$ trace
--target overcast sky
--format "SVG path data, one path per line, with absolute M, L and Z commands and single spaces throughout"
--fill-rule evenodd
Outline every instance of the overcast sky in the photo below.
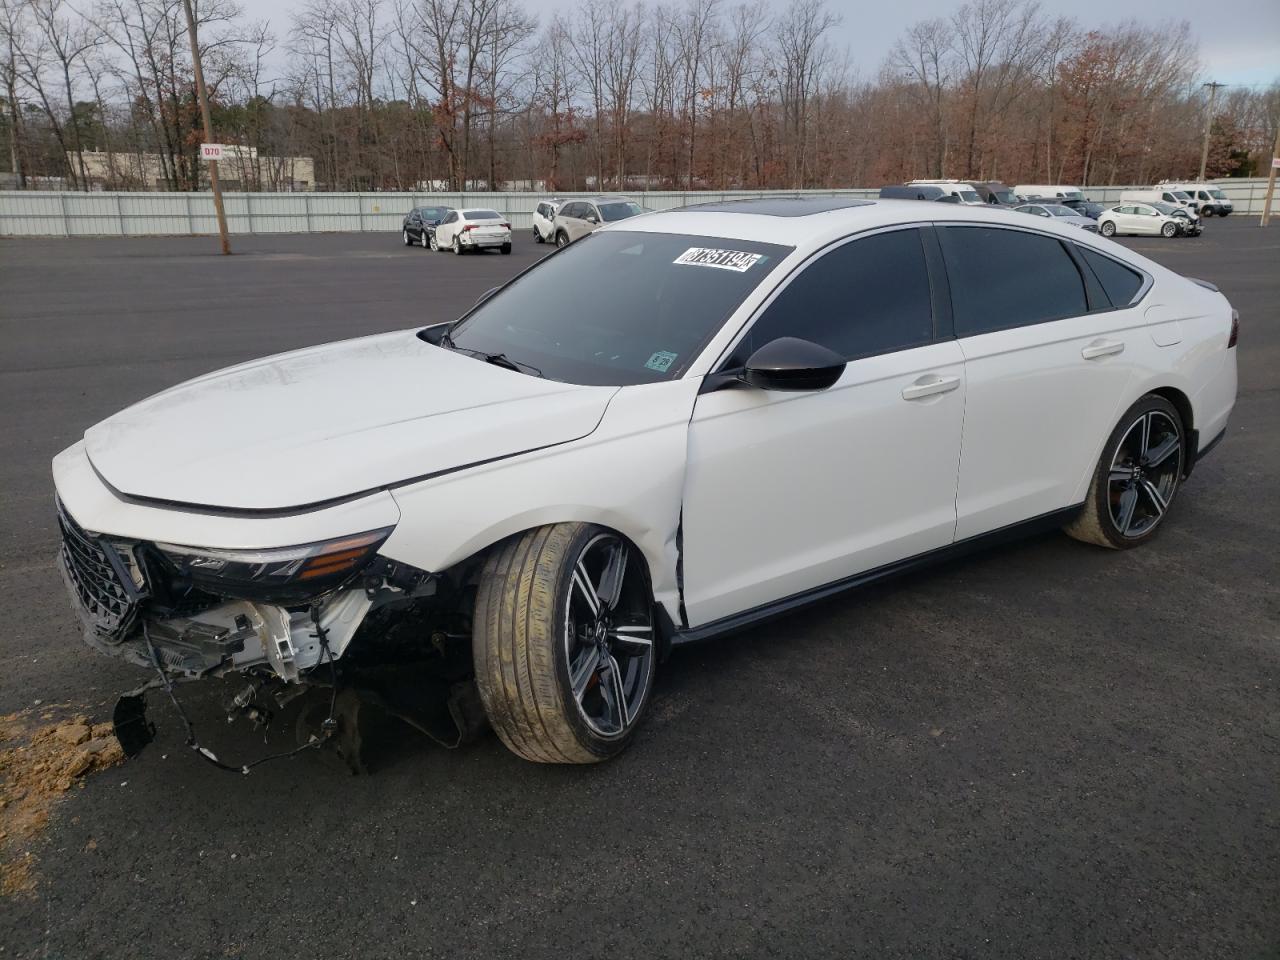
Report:
M 1042 8 L 1051 17 L 1064 15 L 1075 18 L 1082 26 L 1094 29 L 1127 17 L 1147 22 L 1189 20 L 1198 41 L 1207 79 L 1225 83 L 1265 86 L 1280 77 L 1280 0 L 1239 0 L 1226 7 L 1197 0 L 1070 0 L 1042 0 Z M 891 46 L 907 26 L 918 20 L 951 14 L 959 5 L 959 0 L 901 0 L 861 4 L 831 0 L 829 7 L 844 17 L 837 39 L 848 46 L 854 66 L 863 77 L 873 77 Z M 284 41 L 292 9 L 299 5 L 299 0 L 241 0 L 251 17 L 270 19 L 278 39 Z M 524 4 L 545 23 L 554 11 L 573 6 L 566 0 L 524 0 Z M 785 0 L 770 0 L 779 8 Z

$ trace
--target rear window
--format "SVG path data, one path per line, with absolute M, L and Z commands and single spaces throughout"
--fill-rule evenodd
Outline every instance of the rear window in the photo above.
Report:
M 502 219 L 498 212 L 493 210 L 482 209 L 480 210 L 474 210 L 464 211 L 463 216 L 470 220 Z
M 479 356 L 499 354 L 551 380 L 589 385 L 632 385 L 676 378 L 681 375 L 728 318 L 794 248 L 732 238 L 623 231 L 601 231 L 552 254 L 478 306 L 449 332 L 454 347 Z
M 1077 245 L 1084 259 L 1102 286 L 1113 306 L 1120 307 L 1129 305 L 1143 285 L 1143 278 L 1140 274 L 1109 257 L 1083 246 Z
M 986 227 L 948 226 L 939 229 L 951 290 L 956 336 L 962 337 L 1086 314 L 1088 309 L 1083 280 L 1071 256 L 1058 239 L 1024 231 Z

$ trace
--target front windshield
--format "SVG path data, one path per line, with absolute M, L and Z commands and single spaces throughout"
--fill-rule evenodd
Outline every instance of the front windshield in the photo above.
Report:
M 1052 215 L 1058 217 L 1069 217 L 1078 216 L 1077 211 L 1065 206 L 1056 204 L 1050 205 L 1047 204 L 1043 207 Z
M 1179 201 L 1190 201 L 1190 197 L 1189 194 L 1183 191 L 1172 191 L 1172 195 Z
M 982 202 L 978 194 L 974 191 L 965 191 L 961 190 L 959 194 L 963 202 L 970 203 L 975 203 Z
M 1214 198 L 1220 200 L 1226 200 L 1227 198 L 1224 192 L 1219 189 L 1212 189 L 1207 192 Z
M 1081 191 L 1067 190 L 1063 192 L 1063 198 L 1070 200 L 1084 200 L 1085 198 Z
M 794 248 L 729 238 L 626 231 L 600 231 L 574 243 L 546 258 L 480 305 L 453 327 L 444 343 L 481 358 L 496 356 L 552 380 L 587 385 L 633 385 L 678 378 L 734 311 Z
M 1151 206 L 1161 213 L 1167 216 L 1173 215 L 1176 209 L 1173 205 L 1162 202 L 1156 202 L 1151 204 Z
M 638 203 L 627 201 L 623 202 L 614 202 L 597 204 L 603 221 L 607 223 L 621 220 L 638 215 L 644 212 Z
M 1018 197 L 1011 191 L 993 191 L 994 194 L 1001 203 L 1009 205 L 1015 205 L 1019 203 Z

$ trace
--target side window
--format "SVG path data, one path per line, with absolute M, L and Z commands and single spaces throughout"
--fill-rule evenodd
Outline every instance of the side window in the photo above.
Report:
M 1202 201 L 1206 201 L 1211 199 L 1207 192 L 1203 190 L 1199 190 L 1197 195 L 1198 199 Z
M 560 215 L 567 218 L 574 218 L 578 216 L 577 212 L 580 204 L 575 202 L 567 204 L 561 208 Z
M 1143 285 L 1143 276 L 1112 258 L 1077 244 L 1077 248 L 1103 288 L 1108 298 L 1114 307 L 1123 307 L 1129 305 Z
M 458 217 L 457 211 L 451 211 L 448 215 L 444 220 L 443 223 L 453 223 L 457 221 Z
M 1080 315 L 1088 312 L 1084 282 L 1072 257 L 1057 238 L 1016 230 L 985 227 L 950 226 L 939 229 L 951 290 L 956 337 L 964 337 Z
M 581 215 L 583 218 L 592 217 L 599 223 L 602 219 L 597 208 L 591 204 L 583 204 L 583 210 Z
M 819 343 L 849 359 L 887 353 L 931 342 L 934 338 L 930 285 L 922 241 L 918 229 L 908 229 L 879 234 L 847 242 L 812 262 L 786 286 L 755 323 L 734 352 L 730 366 L 742 366 L 754 350 L 780 337 L 796 337 Z

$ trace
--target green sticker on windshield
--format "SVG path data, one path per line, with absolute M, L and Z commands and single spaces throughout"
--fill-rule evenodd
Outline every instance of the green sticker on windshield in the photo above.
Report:
M 645 364 L 646 368 L 659 372 L 666 372 L 670 367 L 678 355 L 667 351 L 658 351 L 653 354 Z

